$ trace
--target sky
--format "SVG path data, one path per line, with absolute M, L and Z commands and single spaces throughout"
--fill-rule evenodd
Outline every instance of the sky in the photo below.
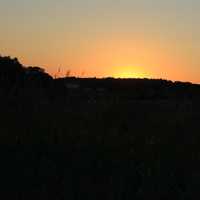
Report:
M 86 0 L 0 0 L 0 54 L 4 56 L 7 55 L 18 58 L 25 66 L 39 66 L 44 68 L 49 73 L 54 76 L 63 76 L 70 70 L 71 75 L 89 77 L 136 77 L 159 78 L 182 81 L 187 81 L 195 83 L 200 83 L 200 28 L 199 24 L 200 18 L 200 0 Z

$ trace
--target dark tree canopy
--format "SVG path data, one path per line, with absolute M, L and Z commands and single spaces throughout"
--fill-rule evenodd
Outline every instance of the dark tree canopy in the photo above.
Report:
M 13 59 L 8 56 L 4 57 L 0 56 L 0 74 L 3 75 L 11 75 L 9 76 L 15 75 L 15 76 L 20 73 L 24 70 L 23 66 L 20 63 L 17 58 L 13 58 Z

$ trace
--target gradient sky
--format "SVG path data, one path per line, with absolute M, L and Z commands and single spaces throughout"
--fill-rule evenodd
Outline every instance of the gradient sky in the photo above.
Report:
M 193 82 L 200 83 L 200 28 L 199 24 L 200 18 L 200 0 L 55 0 L 0 0 L 0 54 L 14 57 L 18 57 L 21 62 L 26 65 L 37 65 L 45 68 L 48 73 L 55 74 L 60 67 L 60 75 L 64 75 L 68 69 L 71 73 L 78 76 L 94 76 L 137 77 L 160 78 Z

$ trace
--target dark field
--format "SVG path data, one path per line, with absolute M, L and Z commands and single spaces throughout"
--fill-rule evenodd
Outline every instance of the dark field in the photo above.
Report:
M 169 199 L 173 197 L 177 199 L 199 199 L 200 195 L 200 95 L 200 85 L 162 80 L 134 79 L 125 80 L 108 78 L 104 79 L 84 79 L 69 77 L 61 79 L 53 79 L 40 68 L 33 67 L 25 68 L 17 60 L 6 57 L 0 57 L 0 115 L 1 164 L 0 168 L 2 185 L 0 194 L 5 194 L 8 199 L 92 199 L 124 200 L 129 199 Z

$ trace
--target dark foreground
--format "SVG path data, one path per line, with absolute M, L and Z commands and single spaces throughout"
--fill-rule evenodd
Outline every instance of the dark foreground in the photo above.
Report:
M 0 57 L 0 86 L 0 134 L 1 150 L 0 156 L 1 160 L 0 171 L 1 182 L 0 193 L 8 199 L 54 199 L 58 200 L 63 199 L 71 200 L 82 199 L 102 200 L 157 199 L 199 199 L 200 195 L 200 95 L 200 86 L 187 83 L 174 82 L 159 80 L 134 79 L 129 80 L 101 79 L 78 79 L 74 78 L 58 79 L 53 79 L 40 68 L 25 68 L 15 60 L 9 58 Z

